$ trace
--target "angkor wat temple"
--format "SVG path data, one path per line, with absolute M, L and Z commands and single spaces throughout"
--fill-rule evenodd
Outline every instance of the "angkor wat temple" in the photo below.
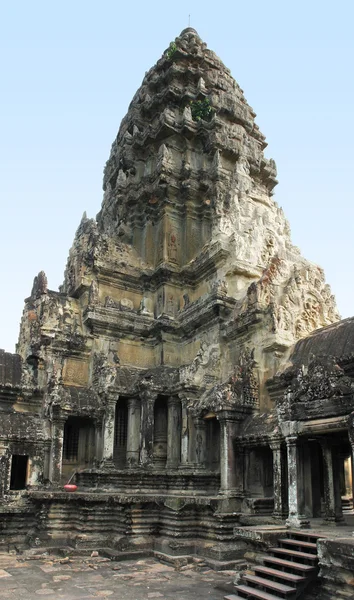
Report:
M 354 319 L 340 320 L 334 297 L 321 268 L 306 260 L 291 241 L 289 224 L 273 197 L 277 174 L 275 162 L 263 155 L 267 145 L 243 93 L 229 71 L 192 28 L 186 28 L 144 78 L 115 137 L 104 173 L 102 207 L 96 219 L 82 218 L 68 257 L 63 284 L 58 292 L 48 289 L 45 273 L 38 273 L 24 307 L 16 355 L 0 351 L 0 439 L 1 546 L 20 551 L 27 547 L 108 549 L 119 554 L 151 553 L 163 559 L 200 555 L 215 568 L 251 560 L 266 549 L 274 557 L 242 580 L 234 598 L 294 598 L 303 593 L 306 574 L 319 575 L 323 599 L 353 597 L 354 539 L 349 531 L 353 509 L 354 397 Z M 277 562 L 301 564 L 275 575 Z M 276 588 L 294 585 L 297 591 L 284 596 Z M 63 487 L 70 480 L 78 490 L 69 494 Z M 274 583 L 270 591 L 256 579 Z

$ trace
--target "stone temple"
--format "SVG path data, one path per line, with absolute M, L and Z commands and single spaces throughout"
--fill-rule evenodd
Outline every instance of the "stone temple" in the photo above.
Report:
M 172 562 L 180 557 L 200 556 L 215 568 L 240 564 L 248 566 L 231 598 L 305 598 L 304 585 L 318 574 L 323 599 L 353 597 L 354 541 L 350 527 L 353 509 L 354 389 L 354 319 L 340 320 L 334 298 L 321 268 L 305 259 L 291 241 L 289 224 L 273 197 L 277 174 L 274 160 L 265 158 L 266 141 L 240 88 L 228 70 L 191 27 L 181 33 L 144 78 L 114 139 L 104 173 L 102 207 L 95 220 L 82 217 L 68 259 L 63 284 L 58 292 L 48 289 L 45 273 L 38 273 L 24 307 L 16 355 L 0 351 L 0 439 L 1 546 L 20 551 L 35 545 L 48 548 L 105 549 L 116 555 L 150 554 Z M 78 489 L 70 494 L 62 487 L 70 480 Z M 259 556 L 269 554 L 260 567 Z

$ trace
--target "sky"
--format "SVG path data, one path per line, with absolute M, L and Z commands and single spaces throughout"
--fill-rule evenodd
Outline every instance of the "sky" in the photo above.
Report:
M 94 218 L 101 206 L 103 168 L 122 119 L 147 70 L 157 61 L 172 40 L 190 23 L 206 43 L 223 61 L 244 91 L 247 100 L 257 114 L 256 122 L 267 138 L 266 156 L 276 160 L 279 182 L 274 196 L 290 221 L 293 242 L 306 258 L 322 266 L 335 294 L 342 318 L 354 315 L 354 271 L 353 266 L 354 185 L 350 183 L 354 165 L 354 38 L 353 34 L 354 6 L 352 0 L 287 2 L 274 0 L 245 2 L 225 0 L 221 3 L 194 0 L 135 2 L 103 0 L 20 1 L 0 2 L 0 311 L 1 316 L 0 347 L 14 353 L 25 298 L 30 295 L 34 276 L 42 269 L 46 272 L 50 289 L 56 290 L 61 283 L 70 246 L 83 213 Z

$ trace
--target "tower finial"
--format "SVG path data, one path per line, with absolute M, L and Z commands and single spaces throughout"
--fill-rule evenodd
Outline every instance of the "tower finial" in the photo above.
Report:
M 191 16 L 189 13 L 188 23 L 188 27 L 190 27 L 190 16 Z

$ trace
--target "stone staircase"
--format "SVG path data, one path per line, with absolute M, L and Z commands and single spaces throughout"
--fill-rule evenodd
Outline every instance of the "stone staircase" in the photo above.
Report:
M 243 575 L 233 594 L 225 596 L 225 600 L 236 600 L 242 598 L 252 600 L 277 600 L 281 599 L 292 600 L 300 598 L 306 587 L 317 578 L 318 570 L 317 542 L 320 536 L 304 531 L 288 530 L 284 537 L 278 540 L 278 547 L 269 548 L 269 555 L 264 560 L 264 565 L 255 566 L 252 571 L 246 571 Z

